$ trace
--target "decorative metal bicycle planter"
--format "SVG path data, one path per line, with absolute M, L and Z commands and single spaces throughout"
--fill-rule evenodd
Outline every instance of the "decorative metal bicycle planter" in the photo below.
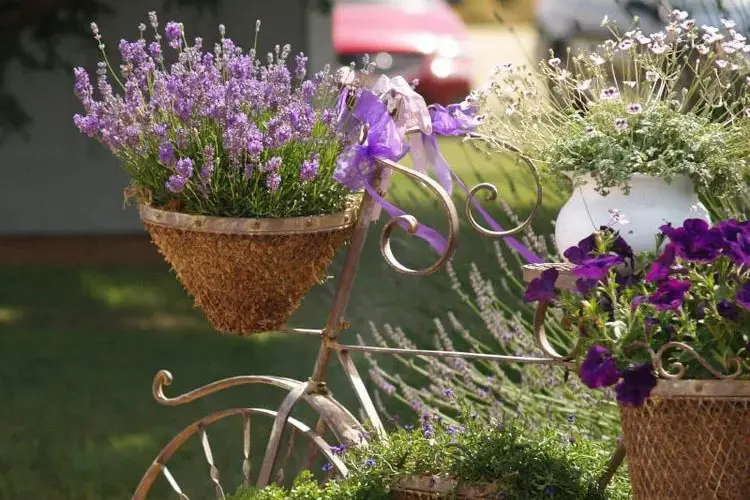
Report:
M 349 325 L 344 318 L 371 220 L 367 217 L 376 202 L 369 194 L 365 193 L 325 327 L 321 329 L 285 328 L 282 333 L 321 337 L 321 344 L 311 376 L 307 382 L 271 375 L 255 375 L 239 376 L 216 381 L 176 397 L 167 397 L 163 389 L 172 382 L 172 375 L 164 370 L 158 372 L 153 380 L 152 392 L 156 401 L 165 406 L 175 406 L 189 403 L 231 387 L 249 384 L 275 385 L 288 393 L 277 410 L 261 408 L 235 408 L 218 411 L 206 416 L 183 429 L 160 452 L 145 473 L 132 498 L 138 500 L 145 499 L 159 475 L 163 475 L 180 499 L 188 499 L 166 464 L 179 448 L 196 434 L 199 438 L 209 467 L 209 475 L 217 499 L 225 498 L 205 428 L 231 416 L 242 420 L 243 458 L 242 472 L 245 484 L 250 484 L 250 441 L 251 417 L 273 418 L 273 423 L 256 483 L 260 488 L 270 483 L 276 469 L 283 435 L 286 429 L 303 434 L 309 441 L 309 450 L 302 462 L 304 469 L 320 453 L 330 462 L 341 477 L 347 475 L 346 465 L 331 450 L 331 444 L 321 436 L 328 430 L 340 444 L 353 445 L 361 442 L 365 427 L 348 409 L 331 397 L 326 385 L 327 372 L 332 356 L 338 359 L 348 378 L 371 428 L 381 437 L 385 436 L 385 430 L 352 357 L 354 352 L 389 355 L 476 359 L 482 359 L 500 362 L 571 366 L 571 356 L 559 355 L 548 341 L 543 328 L 545 306 L 540 304 L 535 322 L 536 340 L 547 357 L 524 357 L 463 352 L 392 348 L 345 344 L 339 341 L 340 335 Z M 397 225 L 404 226 L 411 235 L 417 231 L 419 222 L 411 215 L 396 217 L 386 223 L 380 236 L 380 250 L 386 262 L 398 273 L 415 276 L 429 275 L 441 269 L 455 252 L 459 226 L 457 210 L 450 196 L 440 185 L 425 174 L 388 160 L 378 160 L 373 176 L 373 185 L 383 196 L 382 183 L 387 170 L 402 174 L 419 183 L 436 194 L 447 217 L 448 225 L 447 249 L 431 266 L 415 270 L 399 262 L 393 253 L 390 238 Z M 494 200 L 499 192 L 493 184 L 481 183 L 470 189 L 464 212 L 471 227 L 485 237 L 504 238 L 524 230 L 532 221 L 541 206 L 542 189 L 538 173 L 533 162 L 508 145 L 500 145 L 506 150 L 516 153 L 533 174 L 536 184 L 536 204 L 530 215 L 515 228 L 505 231 L 494 231 L 479 225 L 472 212 L 479 191 L 488 191 L 488 200 Z M 306 402 L 319 417 L 314 429 L 289 415 L 301 400 Z M 611 466 L 602 479 L 602 484 L 606 484 L 624 457 L 624 449 L 618 448 Z M 527 280 L 540 269 L 528 267 Z M 291 445 L 283 462 L 289 460 Z M 472 139 L 485 139 L 475 134 Z

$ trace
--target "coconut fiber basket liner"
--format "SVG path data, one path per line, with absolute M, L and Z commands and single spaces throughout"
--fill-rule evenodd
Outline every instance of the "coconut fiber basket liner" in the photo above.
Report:
M 345 211 L 328 215 L 287 218 L 249 219 L 200 216 L 156 209 L 145 205 L 139 207 L 140 215 L 153 241 L 212 325 L 221 332 L 248 334 L 275 330 L 283 327 L 313 285 L 325 278 L 327 269 L 339 249 L 349 241 L 357 218 L 358 202 L 353 199 Z
M 492 483 L 472 484 L 460 484 L 454 479 L 446 477 L 416 476 L 411 476 L 399 480 L 391 489 L 391 498 L 395 500 L 460 499 L 498 499 L 501 493 L 498 486 Z
M 642 407 L 620 407 L 629 474 L 635 500 L 710 500 L 750 500 L 750 381 L 698 381 L 694 380 L 672 381 L 660 380 L 650 397 Z

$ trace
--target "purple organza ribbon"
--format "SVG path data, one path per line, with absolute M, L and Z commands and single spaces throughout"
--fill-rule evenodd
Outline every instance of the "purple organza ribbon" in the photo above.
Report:
M 415 166 L 422 171 L 432 171 L 440 184 L 450 195 L 452 191 L 453 178 L 462 190 L 468 197 L 469 190 L 462 180 L 454 173 L 438 148 L 436 135 L 458 137 L 474 131 L 481 122 L 481 118 L 477 116 L 477 107 L 461 103 L 445 107 L 436 104 L 429 106 L 432 123 L 433 134 L 429 135 L 422 133 L 410 141 Z M 541 258 L 515 238 L 510 236 L 505 238 L 509 246 L 521 255 L 524 260 L 530 263 L 537 263 L 544 262 Z M 494 232 L 504 230 L 481 205 L 474 197 L 471 203 Z
M 355 190 L 363 188 L 392 218 L 403 216 L 407 213 L 385 200 L 371 184 L 376 158 L 398 161 L 408 152 L 408 148 L 404 143 L 402 134 L 390 115 L 384 102 L 376 95 L 368 90 L 359 90 L 353 110 L 349 110 L 347 105 L 348 91 L 344 90 L 347 94 L 339 100 L 340 106 L 339 120 L 343 127 L 342 134 L 352 134 L 358 127 L 352 127 L 352 118 L 365 126 L 366 136 L 364 141 L 353 144 L 347 148 L 339 158 L 334 174 L 335 179 L 350 189 Z M 434 250 L 442 254 L 447 249 L 447 241 L 439 232 L 420 223 L 417 228 L 416 235 L 427 242 Z M 399 221 L 402 227 L 407 228 L 407 222 Z M 372 213 L 365 216 L 371 217 Z

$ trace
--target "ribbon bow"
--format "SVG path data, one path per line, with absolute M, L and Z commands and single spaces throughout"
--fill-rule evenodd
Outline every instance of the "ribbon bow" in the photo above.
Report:
M 386 105 L 379 97 L 369 90 L 359 90 L 354 109 L 342 111 L 340 114 L 345 134 L 351 134 L 351 118 L 357 119 L 364 128 L 362 140 L 347 147 L 339 158 L 333 175 L 336 180 L 352 190 L 364 188 L 369 195 L 392 217 L 406 216 L 406 212 L 385 200 L 372 185 L 371 181 L 376 158 L 398 161 L 409 151 L 403 140 L 403 135 L 390 115 Z M 434 250 L 442 254 L 447 249 L 447 242 L 441 234 L 426 225 L 419 224 L 415 234 L 429 243 Z M 406 227 L 405 223 L 401 226 Z

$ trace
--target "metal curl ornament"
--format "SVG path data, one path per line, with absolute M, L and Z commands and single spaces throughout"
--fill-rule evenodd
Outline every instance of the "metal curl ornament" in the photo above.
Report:
M 543 191 L 541 180 L 537 167 L 532 160 L 522 153 L 520 149 L 508 143 L 498 141 L 480 134 L 473 133 L 468 136 L 470 140 L 481 140 L 493 145 L 499 150 L 505 150 L 513 153 L 526 165 L 533 175 L 536 187 L 536 198 L 534 207 L 526 219 L 517 226 L 509 230 L 497 231 L 485 228 L 476 219 L 472 211 L 472 205 L 478 204 L 477 194 L 481 191 L 490 191 L 485 198 L 486 201 L 493 201 L 497 199 L 499 192 L 497 186 L 490 183 L 481 183 L 474 186 L 469 190 L 465 206 L 465 212 L 469 223 L 474 230 L 484 236 L 492 238 L 503 238 L 515 235 L 528 227 L 536 216 L 542 205 Z
M 390 267 L 400 273 L 415 276 L 423 276 L 432 274 L 441 269 L 454 255 L 458 238 L 459 222 L 456 208 L 449 194 L 432 178 L 420 172 L 389 160 L 377 158 L 376 162 L 381 166 L 404 175 L 418 181 L 436 194 L 447 216 L 448 226 L 447 244 L 445 249 L 433 264 L 425 268 L 413 269 L 401 263 L 395 256 L 392 250 L 390 238 L 393 231 L 396 226 L 406 225 L 407 234 L 415 235 L 419 228 L 419 222 L 414 216 L 406 214 L 394 217 L 384 225 L 380 238 L 380 248 L 381 254 Z
M 706 359 L 696 352 L 693 348 L 682 342 L 668 342 L 660 347 L 653 356 L 653 364 L 659 376 L 669 380 L 681 380 L 685 374 L 686 369 L 683 363 L 679 361 L 674 361 L 669 364 L 669 370 L 664 368 L 664 356 L 666 352 L 671 349 L 676 349 L 688 353 L 716 378 L 722 380 L 733 380 L 738 378 L 743 372 L 743 368 L 741 360 L 735 357 L 729 358 L 728 363 L 730 367 L 734 365 L 734 372 L 727 374 L 723 373 L 711 365 Z
M 566 355 L 558 353 L 549 341 L 545 329 L 544 325 L 546 314 L 550 304 L 548 301 L 540 301 L 537 306 L 533 324 L 535 340 L 537 345 L 543 352 L 547 356 L 558 361 L 565 362 L 570 362 L 577 358 L 583 348 L 583 336 L 579 337 L 578 341 L 571 351 Z

